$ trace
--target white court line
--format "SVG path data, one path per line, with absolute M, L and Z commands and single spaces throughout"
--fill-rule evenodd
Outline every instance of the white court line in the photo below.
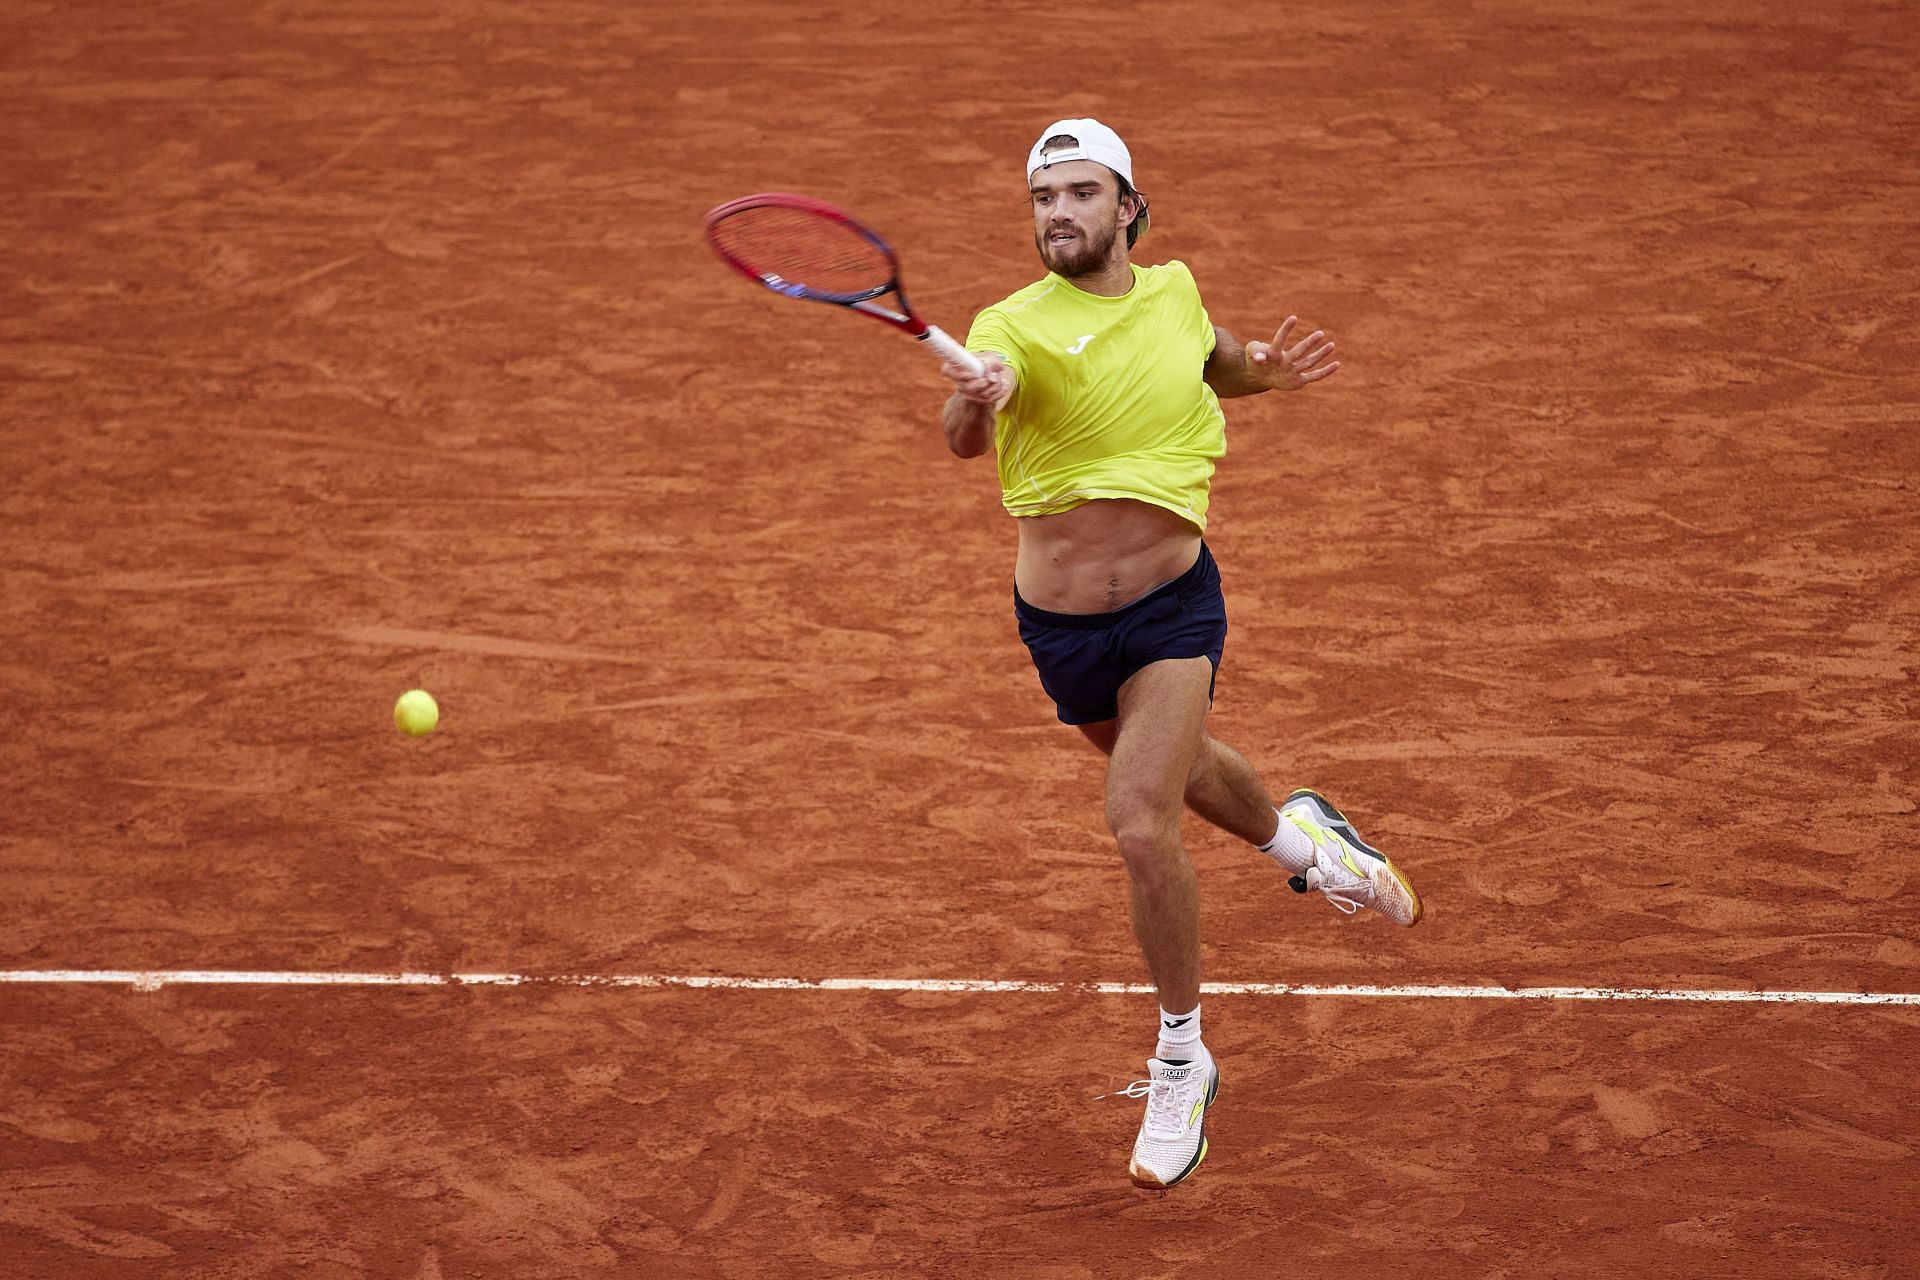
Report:
M 127 985 L 146 992 L 170 985 L 622 987 L 700 989 L 966 993 L 1079 993 L 1153 995 L 1155 987 L 1138 983 L 1080 983 L 966 979 L 831 978 L 818 979 L 681 975 L 574 975 L 542 976 L 508 973 L 338 972 L 201 970 L 0 970 L 0 983 Z M 1202 984 L 1202 995 L 1294 996 L 1315 997 L 1818 1004 L 1920 1006 L 1920 994 L 1817 991 L 1495 986 L 1403 985 L 1390 986 L 1215 982 Z

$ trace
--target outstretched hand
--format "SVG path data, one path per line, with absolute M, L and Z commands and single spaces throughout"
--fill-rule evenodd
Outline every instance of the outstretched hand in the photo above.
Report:
M 1297 322 L 1297 316 L 1289 316 L 1283 321 L 1271 343 L 1256 341 L 1246 343 L 1244 360 L 1248 374 L 1268 389 L 1293 390 L 1330 376 L 1340 368 L 1339 361 L 1328 361 L 1335 348 L 1331 341 L 1322 342 L 1324 331 L 1316 330 L 1290 347 L 1288 341 Z

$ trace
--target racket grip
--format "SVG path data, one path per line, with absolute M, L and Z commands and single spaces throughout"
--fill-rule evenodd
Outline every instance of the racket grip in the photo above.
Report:
M 919 340 L 927 345 L 935 352 L 947 360 L 958 364 L 977 375 L 984 372 L 984 366 L 974 355 L 937 326 L 930 325 Z

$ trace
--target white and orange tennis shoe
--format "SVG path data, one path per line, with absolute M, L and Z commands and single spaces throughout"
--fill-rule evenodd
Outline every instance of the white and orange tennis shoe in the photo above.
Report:
M 1209 1150 L 1204 1130 L 1205 1115 L 1219 1092 L 1219 1072 L 1211 1055 L 1202 1046 L 1199 1059 L 1177 1065 L 1156 1058 L 1148 1060 L 1150 1078 L 1130 1085 L 1123 1095 L 1147 1098 L 1146 1112 L 1132 1154 L 1129 1170 L 1132 1180 L 1143 1187 L 1169 1188 L 1193 1173 Z
M 1314 845 L 1314 865 L 1289 880 L 1289 886 L 1303 894 L 1318 889 L 1340 910 L 1350 915 L 1366 907 L 1403 926 L 1413 926 L 1423 917 L 1422 904 L 1410 881 L 1379 851 L 1363 841 L 1345 816 L 1320 794 L 1304 788 L 1290 794 L 1280 810 L 1280 816 L 1304 833 Z

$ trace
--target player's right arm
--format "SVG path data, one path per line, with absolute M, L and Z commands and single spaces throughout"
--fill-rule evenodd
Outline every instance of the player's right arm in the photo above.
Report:
M 943 410 L 943 423 L 950 449 L 959 458 L 972 458 L 986 452 L 993 444 L 995 413 L 1013 395 L 1016 379 L 1015 371 L 995 352 L 976 353 L 984 368 L 978 376 L 951 361 L 942 365 L 942 372 L 956 385 Z

